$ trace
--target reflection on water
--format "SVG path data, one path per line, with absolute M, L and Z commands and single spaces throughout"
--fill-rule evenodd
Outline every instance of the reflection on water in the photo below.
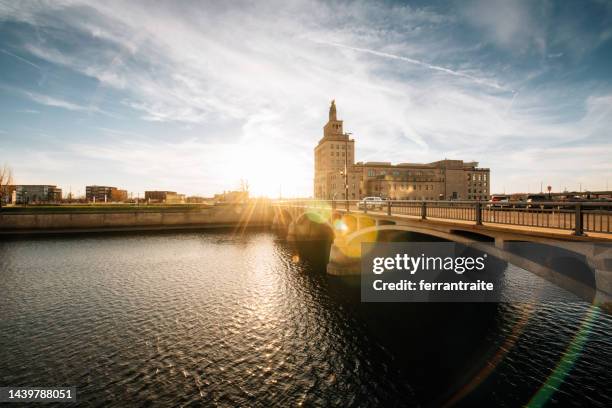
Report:
M 150 403 L 167 406 L 204 403 L 225 406 L 387 406 L 438 405 L 452 398 L 464 406 L 495 403 L 504 407 L 527 404 L 549 377 L 578 332 L 589 305 L 552 303 L 537 306 L 505 304 L 361 304 L 357 279 L 338 279 L 325 274 L 325 262 L 314 244 L 295 249 L 266 231 L 252 231 L 238 237 L 229 232 L 186 233 L 69 237 L 0 242 L 0 385 L 29 386 L 76 385 L 80 402 L 95 406 L 121 406 Z M 606 385 L 612 383 L 612 319 L 606 314 L 596 315 L 582 351 L 551 399 L 561 405 L 612 406 Z

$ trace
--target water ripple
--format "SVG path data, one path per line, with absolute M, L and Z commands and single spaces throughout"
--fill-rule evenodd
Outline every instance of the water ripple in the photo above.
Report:
M 543 304 L 528 312 L 519 305 L 479 306 L 479 313 L 463 313 L 461 307 L 397 305 L 391 307 L 360 304 L 354 286 L 328 277 L 314 260 L 292 261 L 295 250 L 267 232 L 252 232 L 238 238 L 227 232 L 210 232 L 42 239 L 0 242 L 0 384 L 19 386 L 78 386 L 79 405 L 121 407 L 129 405 L 183 406 L 195 405 L 268 407 L 273 406 L 415 406 L 450 393 L 466 381 L 466 373 L 487 363 L 486 358 L 505 344 L 506 357 L 489 378 L 462 402 L 468 405 L 497 398 L 501 406 L 524 405 L 546 379 L 579 328 L 588 306 Z M 554 397 L 558 402 L 604 406 L 612 405 L 610 395 L 601 392 L 601 384 L 609 384 L 612 358 L 609 316 L 601 314 L 595 321 L 583 354 Z M 529 312 L 529 321 L 521 334 L 512 331 L 517 320 Z M 454 330 L 457 321 L 472 325 L 468 331 Z

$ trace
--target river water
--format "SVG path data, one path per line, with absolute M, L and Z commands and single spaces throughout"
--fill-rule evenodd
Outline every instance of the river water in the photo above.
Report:
M 93 235 L 0 241 L 0 386 L 77 386 L 78 406 L 342 406 L 436 406 L 451 402 L 461 406 L 518 406 L 547 403 L 551 406 L 612 406 L 612 317 L 583 302 L 551 302 L 540 304 L 364 304 L 359 301 L 358 280 L 334 278 L 325 274 L 325 260 L 312 254 L 322 252 L 317 248 L 295 248 L 268 231 L 208 231 L 196 232 L 118 235 Z

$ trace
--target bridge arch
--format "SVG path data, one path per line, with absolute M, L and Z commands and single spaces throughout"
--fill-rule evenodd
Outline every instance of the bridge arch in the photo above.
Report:
M 471 243 L 475 242 L 474 240 L 466 237 L 448 232 L 419 227 L 404 225 L 391 224 L 387 225 L 383 225 L 373 226 L 361 229 L 347 236 L 345 239 L 347 245 L 361 244 L 361 242 L 374 242 L 372 241 L 365 241 L 364 238 L 376 238 L 378 231 L 390 231 L 413 232 L 450 241 L 461 243 Z
M 387 215 L 382 213 L 348 212 L 324 205 L 309 206 L 298 203 L 287 203 L 277 206 L 279 210 L 275 217 L 276 222 L 288 224 L 288 239 L 293 225 L 294 232 L 301 229 L 300 236 L 310 239 L 312 230 L 323 230 L 327 236 L 334 238 L 327 269 L 330 274 L 342 275 L 359 273 L 359 269 L 351 270 L 347 266 L 360 260 L 360 242 L 376 242 L 379 234 L 386 231 L 411 232 L 454 242 L 475 245 L 482 245 L 483 250 L 490 251 L 495 256 L 519 267 L 534 273 L 575 293 L 572 287 L 578 276 L 586 284 L 582 285 L 589 290 L 595 285 L 597 303 L 607 305 L 612 309 L 612 248 L 606 238 L 574 236 L 550 231 L 535 231 L 508 226 L 473 223 L 462 221 L 452 222 L 447 220 L 427 219 Z M 563 256 L 550 260 L 543 265 L 518 254 L 514 254 L 510 250 L 513 242 L 521 242 L 547 245 L 569 251 L 567 257 Z M 308 212 L 317 212 L 326 219 L 325 223 L 306 222 Z M 566 275 L 553 271 L 565 266 L 571 270 Z M 486 242 L 494 242 L 494 245 L 486 245 Z M 554 281 L 560 276 L 560 282 Z M 325 234 L 313 234 L 319 236 Z
M 330 214 L 325 214 L 319 211 L 305 211 L 298 216 L 289 224 L 288 233 L 288 239 L 295 241 L 333 241 L 335 234 L 334 227 L 330 220 Z
M 475 241 L 490 242 L 494 242 L 495 238 L 494 234 L 480 231 L 478 232 L 470 230 L 458 229 L 451 229 L 450 232 L 457 235 L 472 239 Z
M 457 233 L 457 229 L 440 230 L 407 225 L 377 225 L 359 230 L 334 243 L 336 248 L 332 248 L 328 272 L 335 274 L 343 274 L 341 270 L 345 269 L 350 273 L 360 273 L 361 242 L 377 242 L 377 234 L 382 231 L 395 231 L 412 232 L 453 242 L 472 245 L 502 261 L 507 262 L 541 277 L 556 285 L 569 291 L 588 301 L 593 301 L 599 286 L 597 282 L 596 272 L 589 262 L 587 256 L 580 252 L 564 246 L 557 247 L 551 244 L 523 241 L 522 244 L 534 245 L 529 254 L 513 251 L 512 244 L 518 241 L 509 241 L 502 247 L 490 245 L 492 237 L 482 234 Z M 549 256 L 541 247 L 550 247 Z
M 278 227 L 282 227 L 287 228 L 294 218 L 289 210 L 285 208 L 279 208 L 277 207 L 274 212 L 273 226 Z

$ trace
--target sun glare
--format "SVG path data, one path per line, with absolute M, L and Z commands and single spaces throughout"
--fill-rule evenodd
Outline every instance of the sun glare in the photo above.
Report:
M 228 185 L 240 186 L 241 180 L 247 183 L 252 196 L 264 196 L 276 199 L 280 196 L 291 197 L 298 195 L 299 191 L 295 181 L 302 179 L 305 170 L 298 167 L 287 157 L 288 155 L 276 146 L 264 144 L 259 144 L 255 146 L 240 146 L 232 147 L 232 153 L 226 156 L 231 158 L 228 162 L 226 178 Z

